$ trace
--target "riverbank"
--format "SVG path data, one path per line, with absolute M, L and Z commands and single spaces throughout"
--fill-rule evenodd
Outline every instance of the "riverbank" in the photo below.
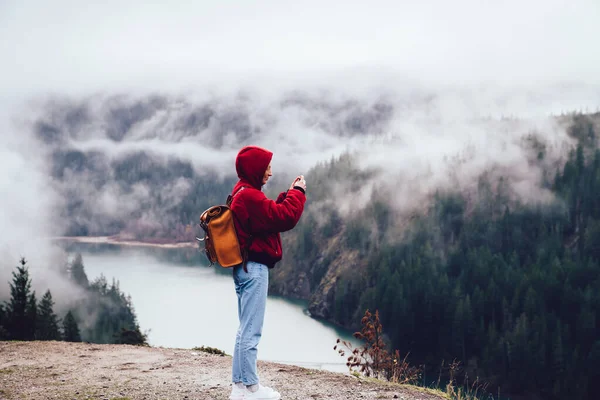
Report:
M 142 247 L 167 248 L 171 249 L 186 248 L 196 248 L 198 247 L 197 243 L 191 242 L 155 242 L 141 241 L 115 236 L 65 236 L 61 237 L 54 237 L 53 240 L 71 242 L 94 244 L 110 244 L 123 246 Z
M 162 399 L 207 399 L 226 400 L 231 390 L 230 383 L 231 357 L 215 355 L 193 350 L 182 349 L 58 342 L 0 342 L 0 399 L 109 399 L 113 400 Z M 446 399 L 441 392 L 425 391 L 419 388 L 359 378 L 349 375 L 280 364 L 259 361 L 259 370 L 262 382 L 277 389 L 282 395 L 282 399 L 329 399 L 333 400 L 368 399 L 439 400 Z

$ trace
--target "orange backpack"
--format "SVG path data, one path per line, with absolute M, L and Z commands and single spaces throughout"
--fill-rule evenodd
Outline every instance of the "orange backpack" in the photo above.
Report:
M 197 240 L 204 243 L 204 251 L 211 265 L 217 263 L 222 267 L 226 268 L 235 266 L 244 263 L 246 259 L 245 251 L 241 249 L 235 228 L 234 221 L 235 217 L 230 207 L 234 197 L 245 188 L 241 187 L 233 196 L 229 195 L 226 204 L 213 206 L 204 211 L 200 217 L 200 225 L 203 229 L 205 234 L 203 239 L 196 237 Z

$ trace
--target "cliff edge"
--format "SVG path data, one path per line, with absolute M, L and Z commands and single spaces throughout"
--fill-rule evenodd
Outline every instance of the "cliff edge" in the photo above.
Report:
M 180 349 L 60 342 L 0 342 L 0 399 L 105 399 L 109 400 L 158 399 L 229 399 L 231 358 L 187 349 Z M 282 395 L 282 399 L 330 399 L 334 400 L 351 399 L 382 399 L 435 400 L 444 399 L 443 395 L 410 386 L 396 385 L 343 374 L 259 361 L 259 370 L 262 382 L 276 388 Z

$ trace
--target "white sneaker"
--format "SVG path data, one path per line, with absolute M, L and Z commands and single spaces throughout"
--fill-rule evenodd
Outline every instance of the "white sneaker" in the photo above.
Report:
M 232 384 L 232 391 L 229 397 L 230 400 L 243 400 L 244 396 L 247 391 L 248 390 L 244 387 L 243 389 L 239 388 L 236 384 Z
M 278 400 L 281 398 L 280 393 L 268 387 L 263 386 L 259 384 L 259 388 L 256 392 L 252 392 L 246 388 L 244 400 Z

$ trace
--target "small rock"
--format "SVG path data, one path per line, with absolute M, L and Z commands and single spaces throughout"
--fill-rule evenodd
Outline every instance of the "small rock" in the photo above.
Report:
M 398 398 L 398 395 L 396 394 L 394 394 L 393 398 L 396 399 Z

